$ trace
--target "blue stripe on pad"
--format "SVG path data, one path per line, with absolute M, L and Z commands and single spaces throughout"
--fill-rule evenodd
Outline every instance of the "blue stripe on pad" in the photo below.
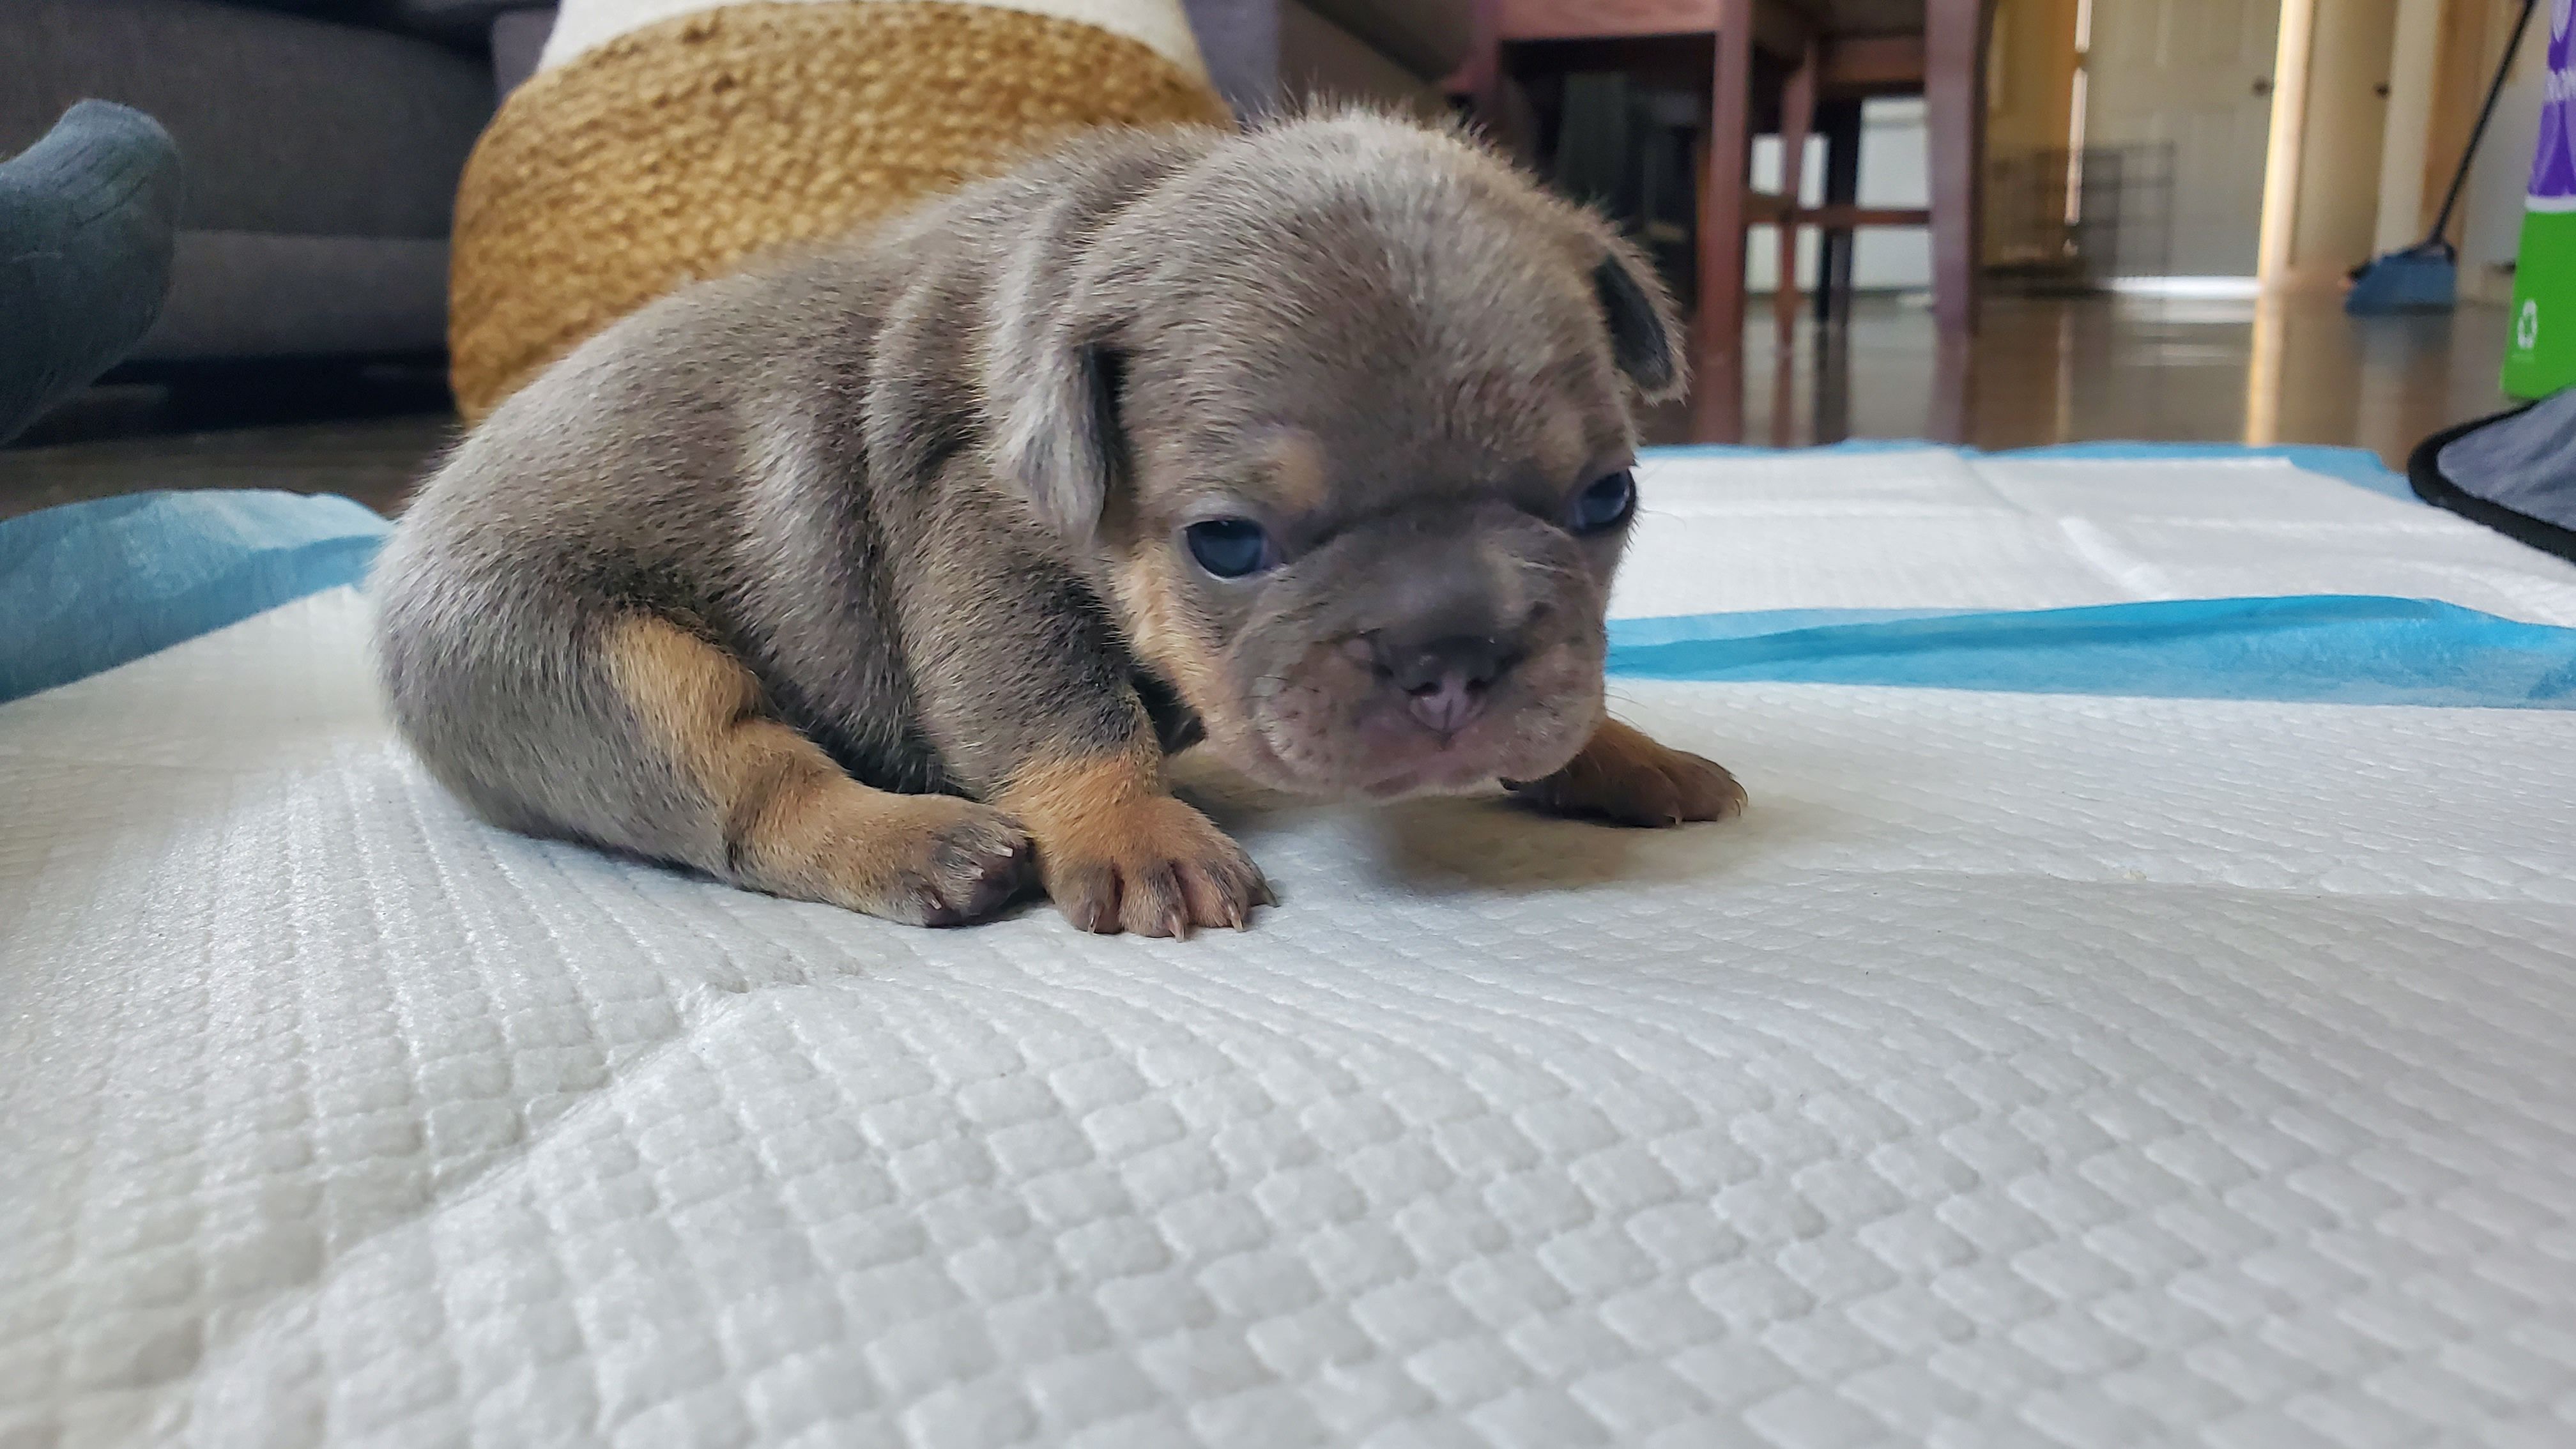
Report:
M 1610 670 L 1630 678 L 1828 682 L 2011 691 L 2385 704 L 2565 708 L 2576 691 L 2576 630 L 2524 624 L 2433 601 L 2310 595 L 2306 597 L 2152 602 L 2042 611 L 1802 610 L 1614 621 Z M 133 495 L 51 509 L 0 522 L 0 700 L 12 699 L 112 667 L 323 589 L 360 582 L 389 524 L 346 498 L 208 491 Z
M 390 524 L 348 498 L 261 491 L 203 491 L 129 494 L 46 509 L 0 522 L 0 701 L 14 699 L 94 674 L 316 592 L 361 581 Z
M 1610 673 L 1640 679 L 1827 683 L 2016 692 L 2357 704 L 2576 709 L 2576 629 L 2516 622 L 2438 601 L 2321 595 L 2151 602 L 2033 611 L 1810 610 L 1615 621 L 1610 625 Z

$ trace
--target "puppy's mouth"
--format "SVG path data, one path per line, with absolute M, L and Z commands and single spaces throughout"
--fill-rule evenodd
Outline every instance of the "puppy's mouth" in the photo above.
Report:
M 1598 650 L 1564 642 L 1530 656 L 1476 702 L 1471 716 L 1453 723 L 1454 710 L 1421 703 L 1420 692 L 1392 688 L 1344 649 L 1325 644 L 1309 650 L 1289 670 L 1252 680 L 1239 715 L 1209 719 L 1210 744 L 1236 768 L 1269 787 L 1309 795 L 1391 800 L 1416 795 L 1466 793 L 1501 779 L 1532 780 L 1555 773 L 1585 745 L 1602 716 L 1602 661 Z

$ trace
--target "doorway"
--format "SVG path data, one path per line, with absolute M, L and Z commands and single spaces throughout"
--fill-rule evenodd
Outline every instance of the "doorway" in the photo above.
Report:
M 2161 154 L 2170 169 L 2167 253 L 2158 271 L 2174 276 L 2251 279 L 2257 276 L 2281 0 L 2091 0 L 2086 53 L 2083 123 L 2085 146 Z

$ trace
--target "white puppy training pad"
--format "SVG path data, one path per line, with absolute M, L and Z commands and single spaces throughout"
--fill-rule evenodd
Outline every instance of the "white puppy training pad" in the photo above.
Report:
M 1780 453 L 1718 458 L 1669 453 L 1651 457 L 1638 471 L 1645 519 L 1613 600 L 1615 617 L 1790 608 L 2041 609 L 2172 598 L 2314 594 L 2434 598 L 2526 622 L 2576 625 L 2576 568 L 2455 516 L 2261 457 L 2096 461 L 1925 450 L 1842 453 Z
M 1078 935 L 1046 909 L 943 934 L 755 896 L 472 824 L 388 737 L 364 667 L 365 605 L 341 589 L 0 711 L 0 1443 L 1165 1445 L 2567 1444 L 2576 1424 L 2576 757 L 2563 713 L 2074 697 L 1788 685 L 1613 684 L 1628 718 L 1737 767 L 1756 803 L 1741 823 L 1650 835 L 1537 819 L 1491 801 L 1344 810 L 1209 790 L 1287 899 L 1252 931 L 1172 944 Z M 1822 597 L 1789 589 L 1740 607 L 1986 605 L 1994 599 L 1866 597 L 1825 533 L 1808 536 Z M 2474 577 L 2498 597 L 2572 576 L 2512 561 Z M 1733 588 L 1778 542 L 1702 559 L 1711 588 Z M 1811 508 L 1840 487 L 1831 461 L 1810 467 Z

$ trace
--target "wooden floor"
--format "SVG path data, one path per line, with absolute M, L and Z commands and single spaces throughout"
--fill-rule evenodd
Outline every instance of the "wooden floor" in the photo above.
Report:
M 1892 300 L 1870 300 L 1823 342 L 1805 328 L 1796 353 L 1775 366 L 1766 318 L 1748 337 L 1741 440 L 1800 445 L 1852 437 L 1930 438 L 1996 449 L 2064 441 L 2139 440 L 2330 443 L 2368 447 L 2397 467 L 2416 442 L 2444 425 L 2504 407 L 2495 382 L 2507 331 L 2502 309 L 2466 307 L 2451 315 L 2350 320 L 2329 297 L 2276 303 L 2095 298 L 1994 298 L 1970 365 L 1943 364 L 1928 313 Z M 390 514 L 455 432 L 451 417 L 413 415 L 174 435 L 117 437 L 0 451 L 0 518 L 68 501 L 154 488 L 267 488 L 344 494 Z M 1675 405 L 1651 421 L 1653 442 L 1687 441 L 1693 434 L 1693 408 Z
M 1739 441 L 1788 446 L 1862 438 L 1925 438 L 1991 449 L 2105 440 L 2333 444 L 2368 448 L 2398 468 L 2416 443 L 2440 427 L 2507 407 L 2496 381 L 2508 337 L 2503 308 L 2466 306 L 2454 313 L 2354 319 L 2330 296 L 2251 301 L 2092 297 L 2073 299 L 1997 298 L 1989 301 L 1980 335 L 1965 364 L 1941 358 L 1928 313 L 1885 300 L 1863 306 L 1840 333 L 1802 328 L 1795 354 L 1777 359 L 1765 324 L 1748 336 Z M 1717 409 L 1704 396 L 1654 419 L 1655 442 L 1685 441 Z

